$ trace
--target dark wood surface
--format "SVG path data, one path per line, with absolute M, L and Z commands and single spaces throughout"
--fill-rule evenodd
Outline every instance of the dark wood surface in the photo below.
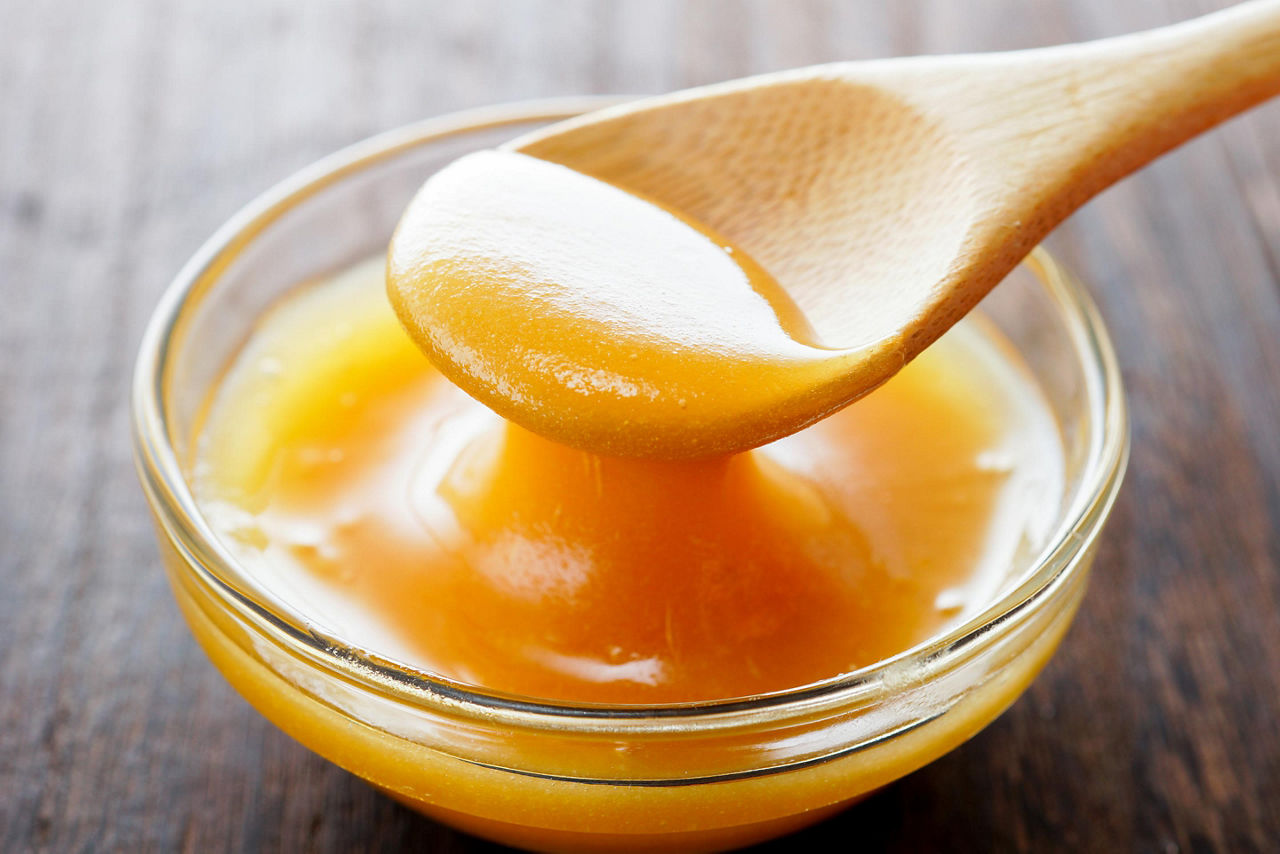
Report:
M 143 323 L 170 276 L 220 221 L 261 190 L 322 154 L 379 130 L 447 110 L 526 97 L 587 92 L 655 92 L 767 70 L 844 58 L 1027 47 L 1160 25 L 1221 3 L 1094 0 L 955 0 L 878 2 L 327 2 L 159 0 L 0 2 L 0 851 L 221 850 L 307 851 L 492 849 L 407 812 L 276 732 L 223 682 L 188 635 L 164 582 L 127 447 L 127 381 Z M 1091 204 L 1053 237 L 1058 254 L 1091 286 L 1117 339 L 1133 407 L 1134 458 L 1083 609 L 1063 648 L 1026 697 L 972 742 L 831 822 L 771 848 L 908 851 L 1280 851 L 1280 218 L 1280 102 L 1185 147 Z

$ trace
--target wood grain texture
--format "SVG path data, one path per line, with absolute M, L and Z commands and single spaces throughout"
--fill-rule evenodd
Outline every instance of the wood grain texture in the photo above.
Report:
M 400 808 L 278 733 L 233 693 L 190 639 L 166 588 L 128 453 L 127 380 L 143 323 L 169 277 L 221 220 L 266 186 L 326 152 L 379 130 L 454 108 L 555 93 L 660 91 L 789 66 L 893 54 L 1018 48 L 1114 34 L 1183 18 L 1225 3 L 1087 0 L 926 0 L 831 2 L 695 0 L 292 3 L 285 0 L 116 0 L 110 3 L 0 1 L 0 811 L 0 851 L 212 851 L 493 850 Z M 772 851 L 848 849 L 855 838 L 884 851 L 1274 851 L 1280 839 L 1280 314 L 1280 104 L 1272 104 L 1177 152 L 1102 197 L 1063 226 L 1050 243 L 1093 290 L 1116 337 L 1134 409 L 1134 458 L 1079 620 L 1051 665 L 1023 700 L 969 744 L 836 819 L 771 847 Z

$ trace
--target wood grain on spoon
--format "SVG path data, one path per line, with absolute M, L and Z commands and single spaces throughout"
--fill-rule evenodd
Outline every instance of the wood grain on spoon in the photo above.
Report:
M 452 166 L 427 184 L 403 220 L 390 252 L 389 289 L 402 320 L 446 374 L 504 415 L 554 439 L 605 453 L 676 458 L 744 450 L 805 427 L 884 382 L 967 312 L 1064 218 L 1102 189 L 1204 130 L 1280 92 L 1280 0 L 1256 0 L 1198 20 L 1135 35 L 1084 44 L 1002 54 L 926 57 L 813 67 L 694 89 L 593 114 L 522 137 L 507 149 L 568 167 L 649 201 L 593 189 L 563 197 L 529 192 L 528 174 L 548 175 L 513 153 L 476 166 L 447 193 Z M 661 267 L 665 289 L 638 272 L 646 257 L 661 258 L 672 228 L 635 229 L 628 204 L 672 212 L 666 225 L 702 236 L 708 258 L 728 246 L 747 265 L 742 287 L 695 294 L 708 278 Z M 744 345 L 730 336 L 743 312 L 773 305 L 778 329 L 794 332 L 755 270 L 767 270 L 809 321 L 798 348 Z M 539 218 L 538 201 L 569 208 L 569 218 Z M 494 276 L 493 258 L 517 246 L 501 266 L 509 275 Z M 591 289 L 609 279 L 621 303 Z M 565 259 L 592 275 L 563 276 Z M 700 334 L 663 336 L 663 325 Z M 586 235 L 578 244 L 550 236 Z M 490 216 L 509 201 L 511 216 Z M 635 292 L 616 284 L 630 274 Z M 540 240 L 560 252 L 537 252 Z

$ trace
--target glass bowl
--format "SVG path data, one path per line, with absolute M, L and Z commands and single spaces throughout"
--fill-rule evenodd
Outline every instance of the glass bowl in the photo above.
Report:
M 1040 382 L 1062 430 L 1066 451 L 1066 491 L 1050 542 L 1028 566 L 1010 568 L 1010 579 L 994 602 L 964 624 L 872 667 L 785 692 L 709 703 L 662 706 L 593 706 L 498 695 L 413 670 L 360 649 L 359 638 L 335 637 L 265 590 L 219 541 L 194 500 L 188 479 L 193 426 L 206 396 L 265 308 L 299 282 L 340 269 L 383 250 L 401 211 L 426 176 L 466 152 L 495 146 L 519 133 L 614 102 L 578 97 L 473 111 L 415 124 L 357 144 L 298 173 L 239 212 L 196 253 L 161 299 L 142 342 L 133 388 L 132 421 L 136 460 L 176 599 L 196 638 L 229 681 L 261 712 L 298 741 L 423 813 L 478 835 L 527 848 L 562 850 L 710 850 L 745 845 L 813 823 L 951 750 L 990 722 L 1024 690 L 1058 645 L 1083 595 L 1097 538 L 1119 488 L 1129 449 L 1126 409 L 1113 350 L 1092 302 L 1047 255 L 1037 250 L 980 308 L 1013 341 Z

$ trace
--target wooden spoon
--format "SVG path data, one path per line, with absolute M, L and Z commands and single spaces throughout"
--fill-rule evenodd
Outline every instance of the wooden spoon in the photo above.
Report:
M 741 405 L 709 410 L 696 419 L 694 434 L 645 417 L 643 405 L 615 412 L 586 396 L 578 413 L 571 394 L 558 401 L 551 416 L 493 386 L 481 397 L 507 416 L 558 439 L 606 453 L 667 457 L 695 456 L 746 449 L 802 428 L 880 385 L 963 316 L 1066 216 L 1112 183 L 1215 124 L 1280 92 L 1280 0 L 1256 0 L 1183 24 L 1104 41 L 1002 54 L 921 57 L 809 67 L 680 92 L 594 113 L 521 137 L 506 148 L 565 166 L 661 204 L 725 238 L 771 273 L 807 318 L 820 344 L 824 371 L 801 359 L 792 373 L 770 374 L 768 394 L 755 394 L 748 378 L 706 375 L 705 385 L 745 384 L 732 392 Z M 538 334 L 537 306 L 530 306 L 529 335 Z M 396 302 L 402 318 L 413 313 L 413 299 Z M 694 376 L 680 403 L 701 392 Z

